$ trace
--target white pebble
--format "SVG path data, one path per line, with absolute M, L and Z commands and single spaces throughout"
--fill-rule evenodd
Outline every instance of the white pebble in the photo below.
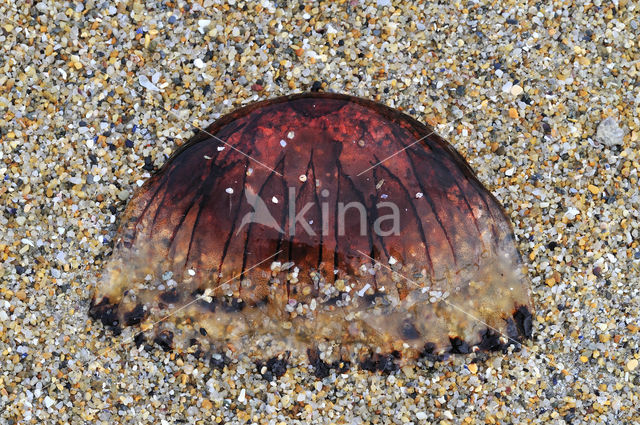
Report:
M 157 86 L 150 81 L 146 75 L 140 75 L 138 79 L 140 85 L 149 90 L 156 91 L 162 91 Z
M 55 401 L 48 396 L 46 396 L 44 400 L 44 403 L 47 408 L 48 408 L 52 407 L 55 403 Z
M 202 34 L 204 34 L 208 28 L 211 23 L 211 21 L 207 19 L 202 19 L 198 21 L 198 31 Z
M 368 289 L 372 286 L 371 285 L 367 283 L 359 292 L 358 290 L 358 296 L 363 297 Z
M 574 207 L 569 207 L 567 211 L 565 212 L 564 216 L 570 220 L 573 220 L 580 212 L 579 210 Z
M 129 191 L 125 190 L 121 190 L 117 195 L 120 200 L 123 201 L 127 200 L 129 197 Z
M 608 117 L 598 124 L 596 137 L 600 142 L 608 146 L 618 145 L 623 144 L 624 130 L 619 127 L 617 121 L 612 117 Z

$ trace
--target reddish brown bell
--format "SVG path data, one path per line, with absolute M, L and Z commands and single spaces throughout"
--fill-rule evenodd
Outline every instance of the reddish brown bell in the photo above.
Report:
M 177 150 L 167 163 L 136 192 L 122 218 L 115 250 L 92 301 L 91 314 L 112 325 L 150 324 L 170 315 L 152 331 L 170 345 L 196 337 L 215 343 L 225 342 L 255 352 L 268 341 L 270 346 L 293 350 L 297 347 L 360 344 L 388 352 L 396 351 L 467 352 L 475 346 L 489 351 L 531 335 L 529 286 L 509 221 L 496 199 L 483 187 L 463 158 L 429 127 L 404 114 L 377 103 L 345 95 L 312 93 L 283 97 L 247 106 L 223 117 Z

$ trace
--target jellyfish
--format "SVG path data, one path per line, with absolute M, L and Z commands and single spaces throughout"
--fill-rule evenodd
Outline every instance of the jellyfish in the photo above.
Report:
M 225 115 L 178 148 L 163 166 L 136 191 L 121 217 L 114 249 L 95 288 L 89 314 L 117 331 L 132 325 L 140 329 L 138 337 L 152 340 L 167 350 L 197 346 L 202 353 L 227 348 L 259 358 L 274 356 L 282 361 L 290 353 L 306 353 L 311 364 L 323 370 L 348 356 L 357 356 L 365 368 L 385 370 L 397 359 L 413 359 L 423 355 L 464 354 L 479 350 L 492 351 L 518 346 L 532 334 L 530 285 L 508 216 L 494 196 L 482 185 L 461 155 L 431 128 L 401 112 L 378 103 L 346 95 L 314 92 L 281 97 L 248 105 Z

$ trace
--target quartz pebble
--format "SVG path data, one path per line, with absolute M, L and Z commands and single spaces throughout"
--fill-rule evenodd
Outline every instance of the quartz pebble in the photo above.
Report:
M 122 190 L 117 193 L 118 198 L 122 201 L 124 201 L 128 200 L 130 193 L 128 190 Z
M 596 138 L 602 143 L 608 146 L 618 145 L 623 144 L 624 130 L 619 127 L 617 122 L 615 118 L 611 117 L 607 117 L 598 124 Z
M 44 404 L 46 408 L 51 408 L 55 403 L 55 401 L 48 396 L 47 395 L 44 399 Z
M 150 81 L 146 75 L 140 75 L 138 78 L 140 85 L 149 90 L 157 91 L 161 91 L 160 90 L 154 83 Z

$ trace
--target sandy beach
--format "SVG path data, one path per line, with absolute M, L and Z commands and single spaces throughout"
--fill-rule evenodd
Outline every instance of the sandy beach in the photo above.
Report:
M 479 2 L 401 2 L 388 0 L 319 2 L 169 1 L 10 1 L 0 4 L 0 424 L 504 424 L 628 424 L 640 422 L 640 331 L 640 80 L 640 5 L 634 1 Z M 253 360 L 241 354 L 220 369 L 188 353 L 166 352 L 157 346 L 136 347 L 132 328 L 116 335 L 87 316 L 91 296 L 112 250 L 118 221 L 134 191 L 201 127 L 247 103 L 313 90 L 354 95 L 383 103 L 430 125 L 459 151 L 508 213 L 532 283 L 533 337 L 517 352 L 456 355 L 442 361 L 423 359 L 389 374 L 354 368 L 318 379 L 305 363 L 292 364 L 281 378 L 267 381 Z

